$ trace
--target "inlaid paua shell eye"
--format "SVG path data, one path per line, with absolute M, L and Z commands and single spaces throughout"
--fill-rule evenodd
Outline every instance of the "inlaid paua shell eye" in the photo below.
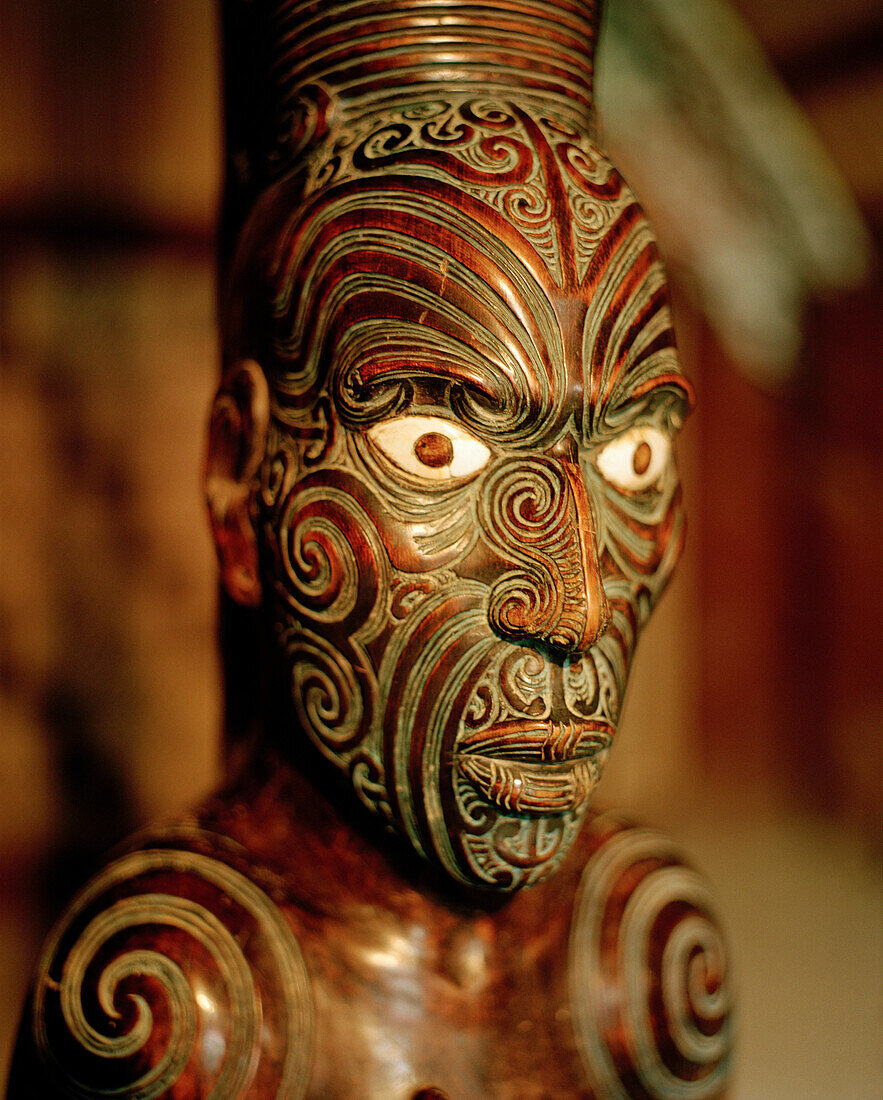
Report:
M 631 428 L 607 444 L 595 457 L 595 465 L 604 478 L 617 489 L 629 492 L 642 492 L 658 482 L 671 458 L 672 446 L 670 437 L 656 427 L 645 425 Z
M 370 442 L 393 464 L 408 475 L 427 481 L 438 482 L 467 479 L 478 473 L 486 464 L 490 456 L 490 450 L 467 430 L 449 420 L 439 417 L 410 415 L 400 417 L 374 425 L 367 433 Z

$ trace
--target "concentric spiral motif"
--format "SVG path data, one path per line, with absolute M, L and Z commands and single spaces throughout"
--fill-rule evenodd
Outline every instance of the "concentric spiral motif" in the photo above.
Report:
M 258 1076 L 270 1096 L 292 1100 L 304 1095 L 311 1071 L 313 1015 L 309 978 L 299 946 L 286 921 L 271 899 L 244 876 L 222 861 L 191 851 L 158 848 L 134 852 L 111 864 L 78 895 L 47 942 L 35 979 L 32 1024 L 35 1047 L 51 1076 L 58 1078 L 61 1094 L 89 1099 L 116 1096 L 146 1100 L 169 1095 L 179 1081 L 199 1082 L 200 1094 L 218 1100 L 245 1098 Z
M 548 460 L 521 456 L 502 465 L 489 474 L 481 496 L 482 524 L 489 542 L 519 564 L 519 570 L 505 573 L 496 583 L 490 597 L 491 624 L 504 636 L 547 636 L 554 626 L 556 633 L 580 634 L 580 618 L 585 616 L 578 527 L 574 520 L 571 496 L 563 470 Z
M 357 745 L 361 741 L 366 702 L 361 685 L 351 662 L 322 636 L 301 627 L 294 627 L 281 635 L 281 640 L 292 666 L 292 687 L 299 717 L 305 730 L 322 750 L 334 757 L 338 754 Z
M 728 1077 L 732 1034 L 731 1004 L 725 943 L 714 916 L 709 887 L 700 875 L 682 863 L 675 845 L 658 833 L 643 828 L 624 828 L 602 817 L 593 826 L 604 838 L 585 867 L 576 902 L 569 945 L 569 979 L 578 1046 L 591 1080 L 604 1100 L 627 1100 L 638 1095 L 660 1100 L 709 1100 L 721 1096 Z
M 287 531 L 289 536 L 283 546 L 287 576 L 292 582 L 289 591 L 296 592 L 299 588 L 305 597 L 317 607 L 324 605 L 321 616 L 328 621 L 340 621 L 351 612 L 357 591 L 355 580 L 358 574 L 358 565 L 351 547 L 343 538 L 337 525 L 327 517 L 318 514 L 309 526 L 303 522 Z

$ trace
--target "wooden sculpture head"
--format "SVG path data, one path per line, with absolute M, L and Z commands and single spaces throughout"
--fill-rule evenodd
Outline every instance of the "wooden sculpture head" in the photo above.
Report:
M 300 148 L 290 171 L 264 188 L 240 237 L 226 322 L 225 375 L 213 417 L 208 493 L 225 586 L 236 600 L 262 605 L 291 692 L 291 730 L 274 732 L 295 758 L 305 736 L 351 781 L 353 794 L 459 882 L 513 890 L 553 872 L 576 835 L 613 741 L 635 643 L 681 552 L 684 524 L 672 442 L 691 400 L 676 357 L 665 280 L 649 226 L 627 186 L 580 126 L 572 101 L 536 88 L 400 87 L 379 103 L 376 92 L 354 103 L 321 81 L 299 88 L 289 124 Z

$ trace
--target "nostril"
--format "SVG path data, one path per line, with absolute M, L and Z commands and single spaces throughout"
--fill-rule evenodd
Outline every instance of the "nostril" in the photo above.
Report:
M 570 631 L 565 632 L 556 630 L 549 634 L 547 640 L 548 644 L 556 648 L 568 651 L 574 650 L 580 641 L 580 637 L 576 632 Z
M 517 571 L 506 575 L 497 582 L 491 592 L 488 612 L 492 628 L 502 636 L 516 638 L 531 636 L 544 636 L 557 619 L 560 609 L 561 598 L 554 578 L 538 568 L 534 574 L 523 571 Z
M 560 577 L 538 567 L 534 572 L 520 571 L 509 574 L 499 580 L 491 592 L 488 609 L 488 615 L 491 626 L 497 634 L 510 640 L 538 642 L 563 656 L 580 652 L 595 640 L 586 636 L 586 611 L 584 601 L 567 597 L 566 587 Z

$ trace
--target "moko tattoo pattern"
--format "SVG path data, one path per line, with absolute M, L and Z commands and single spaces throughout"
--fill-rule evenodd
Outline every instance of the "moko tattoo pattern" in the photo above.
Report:
M 273 422 L 258 495 L 266 578 L 299 722 L 321 752 L 349 775 L 361 801 L 395 825 L 419 851 L 463 882 L 512 889 L 538 880 L 557 867 L 580 825 L 615 733 L 634 644 L 680 553 L 684 527 L 672 442 L 690 401 L 677 361 L 664 276 L 650 230 L 629 189 L 596 147 L 551 109 L 532 113 L 503 99 L 452 97 L 372 113 L 340 123 L 310 153 L 294 204 L 283 183 L 276 203 L 286 211 L 270 258 Z M 313 88 L 314 125 L 322 132 L 329 98 Z

